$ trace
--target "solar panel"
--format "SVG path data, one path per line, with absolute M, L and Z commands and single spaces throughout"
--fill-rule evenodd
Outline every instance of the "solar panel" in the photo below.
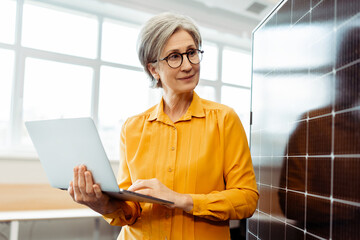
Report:
M 360 0 L 290 0 L 280 2 L 270 15 L 253 31 L 252 95 L 251 105 L 252 117 L 250 145 L 257 184 L 260 194 L 258 206 L 252 218 L 248 219 L 247 239 L 360 239 Z

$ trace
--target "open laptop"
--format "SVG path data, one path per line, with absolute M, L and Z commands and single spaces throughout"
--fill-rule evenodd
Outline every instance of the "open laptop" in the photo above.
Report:
M 51 186 L 56 188 L 67 189 L 71 180 L 73 180 L 73 170 L 75 166 L 82 164 L 86 165 L 87 169 L 91 171 L 94 179 L 94 182 L 100 184 L 102 191 L 111 196 L 119 199 L 140 202 L 158 203 L 164 205 L 171 205 L 173 202 L 129 191 L 123 189 L 119 189 L 115 176 L 100 139 L 96 126 L 91 118 L 74 118 L 70 119 L 59 119 L 51 120 L 31 121 L 25 122 L 26 127 L 37 152 L 41 163 L 45 171 Z

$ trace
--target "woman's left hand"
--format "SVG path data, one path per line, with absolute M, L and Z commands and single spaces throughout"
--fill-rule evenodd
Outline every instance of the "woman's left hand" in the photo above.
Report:
M 188 211 L 192 210 L 193 206 L 193 201 L 191 196 L 187 194 L 183 194 L 173 191 L 160 182 L 158 179 L 154 178 L 153 179 L 143 180 L 140 179 L 135 181 L 129 188 L 128 190 L 131 191 L 153 197 L 159 198 L 170 201 L 175 203 L 172 205 L 167 206 L 173 208 L 179 208 L 185 210 L 183 211 Z

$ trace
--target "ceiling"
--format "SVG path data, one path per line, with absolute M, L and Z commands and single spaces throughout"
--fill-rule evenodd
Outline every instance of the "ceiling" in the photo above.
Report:
M 281 0 L 186 0 L 36 0 L 42 2 L 50 2 L 62 6 L 67 6 L 76 9 L 86 9 L 87 11 L 96 13 L 101 12 L 118 19 L 132 22 L 137 24 L 141 24 L 155 14 L 167 11 L 180 13 L 192 17 L 200 27 L 204 39 L 213 40 L 249 50 L 251 47 L 251 34 L 254 29 L 271 11 Z
M 209 30 L 207 34 L 213 37 L 230 37 L 241 39 L 248 49 L 250 45 L 251 34 L 253 30 L 271 11 L 281 0 L 204 0 L 120 0 L 100 0 L 100 1 L 119 6 L 126 7 L 148 13 L 152 15 L 162 12 L 167 11 L 177 12 L 191 16 L 201 27 Z
M 220 1 L 216 0 L 192 0 L 195 2 L 200 2 L 210 7 L 215 8 L 221 9 L 227 11 L 253 19 L 262 20 L 267 14 L 280 0 L 224 0 Z

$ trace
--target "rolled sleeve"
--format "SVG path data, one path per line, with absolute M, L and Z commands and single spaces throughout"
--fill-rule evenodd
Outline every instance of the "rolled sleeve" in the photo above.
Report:
M 129 225 L 133 224 L 140 215 L 141 211 L 139 204 L 134 202 L 129 201 L 125 201 L 121 203 L 121 207 L 119 209 L 112 213 L 103 215 L 103 217 L 110 225 L 119 226 Z

